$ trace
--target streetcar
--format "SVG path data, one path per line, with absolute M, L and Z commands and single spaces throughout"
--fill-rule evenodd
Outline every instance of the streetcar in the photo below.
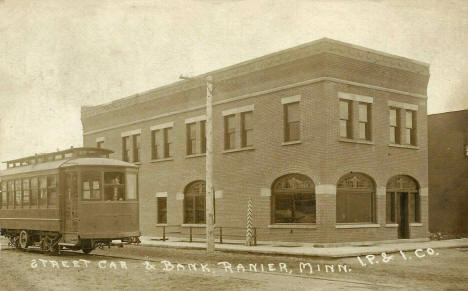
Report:
M 11 245 L 17 248 L 26 249 L 31 246 L 36 246 L 47 252 L 59 254 L 62 249 L 81 250 L 86 254 L 98 247 L 111 246 L 113 240 L 120 240 L 121 244 L 130 243 L 138 243 L 140 234 L 139 226 L 138 179 L 138 167 L 134 164 L 108 158 L 113 151 L 106 149 L 85 147 L 73 148 L 51 153 L 45 153 L 5 162 L 7 166 L 5 170 L 0 171 L 1 186 L 0 205 L 0 223 L 1 235 L 9 239 Z

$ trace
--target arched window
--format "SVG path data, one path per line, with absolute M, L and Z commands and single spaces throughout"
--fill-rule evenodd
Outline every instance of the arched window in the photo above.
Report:
M 205 181 L 196 181 L 191 183 L 185 188 L 184 197 L 184 223 L 191 224 L 205 224 L 205 208 L 206 190 Z
M 315 186 L 312 180 L 305 175 L 295 174 L 289 174 L 279 178 L 273 183 L 272 190 L 273 197 L 272 201 L 273 219 L 273 223 L 316 223 L 316 209 Z
M 387 223 L 397 223 L 401 222 L 401 215 L 407 215 L 408 222 L 420 222 L 420 206 L 419 187 L 417 181 L 412 178 L 412 177 L 404 175 L 398 175 L 389 179 L 389 180 L 386 186 L 386 219 Z
M 366 175 L 359 173 L 349 173 L 340 178 L 337 185 L 336 204 L 336 223 L 371 223 L 376 221 L 375 208 L 375 185 L 371 178 Z

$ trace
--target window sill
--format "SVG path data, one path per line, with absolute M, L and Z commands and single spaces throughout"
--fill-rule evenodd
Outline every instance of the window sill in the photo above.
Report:
M 234 149 L 225 150 L 224 149 L 223 154 L 230 153 L 245 151 L 249 151 L 254 150 L 256 149 L 253 147 L 242 147 L 244 148 Z
M 374 143 L 373 141 L 365 140 L 352 139 L 348 138 L 342 138 L 342 137 L 338 140 L 341 142 L 352 143 L 363 144 L 374 145 Z
M 181 224 L 181 227 L 185 227 L 189 228 L 187 227 L 200 228 L 206 228 L 206 224 Z
M 167 161 L 172 161 L 175 159 L 172 157 L 168 157 L 170 158 L 166 158 L 156 159 L 150 160 L 150 163 L 164 162 Z
M 336 223 L 335 228 L 339 229 L 343 229 L 360 228 L 376 228 L 380 227 L 380 224 L 337 224 Z
M 142 162 L 133 162 L 134 165 L 142 165 Z
M 185 158 L 187 159 L 191 158 L 204 157 L 206 156 L 206 153 L 202 153 L 200 154 L 196 154 L 186 155 Z
M 273 225 L 268 225 L 268 228 L 273 229 L 316 229 L 318 225 L 314 224 L 271 224 Z
M 412 145 L 396 144 L 390 144 L 387 146 L 392 147 L 402 148 L 413 149 L 419 149 L 419 147 L 417 146 Z
M 284 142 L 283 141 L 282 146 L 295 145 L 300 144 L 303 142 L 299 140 L 297 141 L 292 141 Z
M 409 226 L 416 227 L 420 227 L 424 225 L 421 223 L 410 223 Z
M 157 222 L 156 227 L 166 227 L 169 225 L 166 223 L 158 223 Z
M 398 224 L 392 223 L 390 224 L 385 224 L 385 227 L 390 228 L 398 227 L 400 225 Z

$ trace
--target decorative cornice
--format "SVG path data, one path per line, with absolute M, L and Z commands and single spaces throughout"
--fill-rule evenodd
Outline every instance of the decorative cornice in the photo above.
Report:
M 345 57 L 412 72 L 424 75 L 429 75 L 429 65 L 425 63 L 381 52 L 358 46 L 330 39 L 325 38 L 314 41 L 288 49 L 267 55 L 197 76 L 200 79 L 207 76 L 212 76 L 214 80 L 218 82 L 230 79 L 257 71 L 263 70 L 300 59 L 323 53 L 329 53 Z M 131 106 L 155 99 L 204 86 L 204 81 L 198 81 L 183 80 L 174 83 L 120 99 L 109 103 L 95 106 L 82 106 L 82 118 L 86 118 L 107 112 Z

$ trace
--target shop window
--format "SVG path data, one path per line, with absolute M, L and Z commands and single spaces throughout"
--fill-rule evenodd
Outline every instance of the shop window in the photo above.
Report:
M 340 178 L 337 185 L 336 204 L 336 223 L 372 223 L 376 221 L 375 208 L 375 185 L 369 176 L 359 173 L 349 173 Z
M 306 176 L 298 174 L 290 174 L 278 178 L 274 183 L 272 187 L 272 193 L 273 197 L 272 202 L 272 207 L 273 213 L 272 217 L 273 223 L 316 223 L 316 209 L 315 186 L 312 180 Z
M 391 178 L 388 182 L 386 186 L 387 194 L 387 203 L 386 207 L 387 213 L 387 223 L 398 223 L 399 217 L 398 219 L 397 215 L 402 213 L 401 208 L 400 201 L 403 195 L 408 196 L 408 199 L 402 201 L 408 201 L 408 222 L 421 222 L 420 211 L 420 201 L 419 188 L 418 184 L 416 180 L 409 176 L 403 175 L 399 175 Z
M 184 223 L 191 224 L 205 224 L 205 208 L 206 190 L 206 186 L 204 181 L 195 181 L 187 186 L 184 192 Z

